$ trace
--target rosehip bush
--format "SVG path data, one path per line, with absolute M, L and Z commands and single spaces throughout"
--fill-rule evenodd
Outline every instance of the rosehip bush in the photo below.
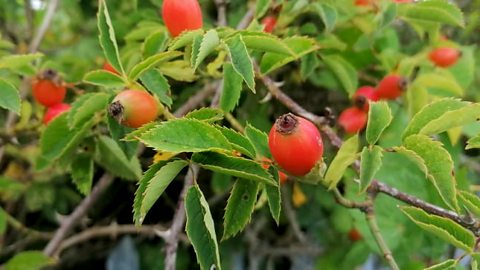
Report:
M 208 269 L 479 269 L 480 214 L 478 152 L 480 145 L 480 103 L 479 0 L 401 0 L 270 0 L 195 0 L 3 1 L 0 5 L 0 269 L 16 269 Z

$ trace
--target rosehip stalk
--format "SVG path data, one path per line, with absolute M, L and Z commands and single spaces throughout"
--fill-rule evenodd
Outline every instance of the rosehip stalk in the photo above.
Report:
M 309 173 L 321 159 L 323 154 L 323 144 L 322 139 L 318 130 L 314 124 L 304 118 L 298 117 L 292 114 L 285 114 L 277 119 L 269 134 L 269 147 L 273 157 L 277 164 L 285 171 L 294 176 L 303 176 Z

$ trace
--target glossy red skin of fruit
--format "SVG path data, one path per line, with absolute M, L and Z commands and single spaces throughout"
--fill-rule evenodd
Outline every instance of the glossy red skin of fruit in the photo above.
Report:
M 52 106 L 48 108 L 43 118 L 43 123 L 47 125 L 50 122 L 55 118 L 61 114 L 69 110 L 70 110 L 71 106 L 68 104 L 61 103 Z
M 268 170 L 272 163 L 273 162 L 269 159 L 265 157 L 262 160 L 262 166 L 263 168 Z M 288 178 L 288 176 L 284 173 L 280 171 L 278 171 L 280 184 L 283 184 L 287 182 Z
M 348 232 L 348 236 L 350 240 L 354 242 L 362 240 L 363 238 L 361 234 L 357 229 L 353 228 Z
M 33 82 L 32 87 L 32 93 L 36 101 L 41 104 L 47 107 L 62 103 L 65 98 L 66 94 L 66 88 L 60 85 L 55 84 L 54 82 L 48 79 L 38 79 Z
M 350 134 L 354 134 L 359 132 L 363 129 L 364 129 L 366 125 L 368 120 L 368 116 L 367 112 L 363 111 L 363 110 L 356 107 L 350 107 L 343 111 L 340 115 L 338 119 L 338 123 L 345 131 L 346 132 Z
M 359 88 L 353 96 L 354 103 L 358 106 L 365 111 L 369 111 L 369 102 L 367 101 L 378 101 L 378 97 L 375 88 L 370 86 L 364 86 Z
M 124 90 L 117 95 L 114 99 L 112 105 L 118 102 L 122 107 L 120 122 L 127 127 L 136 128 L 140 127 L 145 124 L 155 120 L 159 115 L 159 104 L 157 100 L 151 95 L 147 92 L 142 90 Z
M 321 160 L 323 153 L 323 143 L 319 132 L 315 125 L 309 121 L 303 118 L 295 116 L 291 113 L 280 117 L 270 131 L 269 136 L 269 147 L 273 157 L 277 164 L 285 171 L 294 176 L 303 176 L 309 173 L 317 163 Z M 293 120 L 295 124 L 291 124 Z
M 197 0 L 164 0 L 162 7 L 162 16 L 165 24 L 170 33 L 174 38 L 186 30 L 194 30 L 202 28 L 203 24 L 202 15 L 202 11 L 200 6 Z
M 385 76 L 380 82 L 377 87 L 376 93 L 379 100 L 380 99 L 385 99 L 394 100 L 401 96 L 407 85 L 407 83 L 406 79 L 398 75 L 392 74 Z
M 410 3 L 414 1 L 410 0 L 393 0 L 393 2 L 398 3 Z
M 276 25 L 277 21 L 276 17 L 272 16 L 268 16 L 264 18 L 261 23 L 264 25 L 264 31 L 268 33 L 272 33 Z
M 448 67 L 454 65 L 457 61 L 460 56 L 460 51 L 457 50 L 457 49 L 445 47 L 443 48 L 438 48 L 430 52 L 429 57 L 429 58 L 436 66 L 443 67 Z
M 121 74 L 110 64 L 111 63 L 105 62 L 103 66 L 103 70 L 119 75 Z

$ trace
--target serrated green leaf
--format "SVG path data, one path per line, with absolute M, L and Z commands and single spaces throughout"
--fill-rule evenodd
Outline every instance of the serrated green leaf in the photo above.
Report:
M 272 0 L 258 0 L 257 2 L 256 0 L 255 13 L 255 18 L 260 18 L 264 16 L 268 10 L 271 5 Z
M 444 240 L 450 243 L 459 248 L 467 251 L 472 253 L 475 243 L 475 237 L 472 232 L 466 229 L 449 219 L 442 217 L 429 214 L 422 210 L 421 209 L 409 206 L 405 206 L 400 209 L 415 223 L 421 228 L 434 234 Z
M 33 61 L 42 57 L 43 57 L 43 54 L 39 53 L 34 53 L 34 54 L 12 55 L 7 55 L 0 58 L 0 69 L 8 68 L 9 69 L 16 69 L 24 66 L 29 64 Z
M 254 147 L 257 158 L 263 158 L 261 157 L 271 158 L 271 155 L 270 150 L 268 144 L 268 138 L 267 134 L 263 132 L 249 124 L 248 123 L 245 129 L 245 134 L 248 139 L 249 139 L 253 146 Z
M 227 139 L 235 150 L 251 158 L 255 158 L 255 150 L 253 145 L 249 139 L 241 134 L 231 129 L 225 127 L 219 126 L 217 126 L 217 128 Z
M 355 68 L 346 60 L 342 57 L 338 55 L 330 55 L 322 57 L 325 63 L 338 79 L 340 83 L 344 89 L 350 96 L 354 94 L 358 86 L 358 81 L 357 72 Z
M 456 181 L 453 175 L 454 168 L 452 159 L 448 151 L 443 148 L 441 143 L 433 140 L 425 135 L 410 135 L 404 142 L 404 146 L 408 149 L 414 151 L 417 155 L 423 159 L 428 170 L 428 177 L 447 206 L 454 210 L 458 210 L 458 202 L 456 196 Z
M 142 216 L 141 210 L 146 190 L 150 181 L 156 174 L 168 161 L 162 161 L 152 165 L 143 175 L 138 184 L 138 187 L 135 193 L 133 208 L 133 220 L 137 226 L 142 224 L 144 220 L 144 216 Z
M 421 22 L 432 23 L 441 23 L 464 27 L 464 20 L 463 15 L 460 9 L 452 3 L 446 0 L 430 0 L 428 1 L 423 1 L 416 3 L 413 5 L 401 5 L 399 8 L 399 15 L 403 18 L 409 20 Z
M 239 232 L 243 230 L 246 225 L 250 222 L 252 213 L 253 213 L 255 204 L 257 200 L 257 196 L 260 184 L 255 181 L 241 179 L 236 181 L 234 185 L 227 203 L 224 218 L 224 226 L 223 241 L 235 235 Z
M 51 121 L 40 137 L 40 147 L 43 158 L 50 163 L 59 159 L 64 155 L 74 149 L 80 143 L 90 130 L 93 124 L 93 121 L 88 121 L 81 126 L 70 129 L 68 125 L 67 114 L 62 114 Z
M 434 119 L 438 118 L 447 112 L 459 109 L 468 105 L 468 103 L 457 99 L 445 98 L 432 103 L 426 106 L 421 110 L 414 116 L 405 130 L 402 138 L 404 139 L 413 134 L 419 133 L 422 128 Z
M 357 153 L 359 145 L 359 137 L 357 133 L 356 135 L 350 138 L 343 143 L 339 150 L 337 154 L 329 166 L 324 178 L 330 189 L 335 188 L 342 178 L 345 171 L 357 158 Z
M 198 186 L 194 184 L 188 191 L 185 200 L 185 206 L 187 219 L 186 222 L 186 232 L 194 248 L 200 268 L 204 270 L 216 269 L 221 270 L 221 267 L 219 251 L 213 219 L 207 202 Z
M 17 89 L 13 85 L 6 81 L 0 78 L 0 92 L 1 90 L 0 99 L 0 107 L 14 112 L 18 114 L 20 113 L 21 102 L 20 95 Z
M 222 111 L 218 109 L 214 108 L 202 108 L 189 112 L 186 116 L 185 114 L 185 118 L 190 119 L 194 119 L 202 121 L 209 123 L 212 123 L 217 122 L 223 120 L 224 115 Z
M 261 164 L 251 160 L 239 157 L 229 156 L 221 153 L 213 152 L 203 152 L 201 153 L 196 153 L 192 156 L 191 160 L 206 169 L 249 180 L 256 181 L 275 186 L 278 185 L 269 173 L 263 168 Z
M 88 154 L 80 154 L 75 156 L 72 162 L 71 167 L 71 174 L 73 182 L 79 191 L 84 195 L 89 195 L 92 185 L 93 178 L 94 174 L 94 165 L 92 157 Z
M 52 259 L 45 255 L 40 251 L 22 251 L 9 260 L 4 266 L 6 270 L 39 270 L 45 267 L 54 263 L 53 259 Z
M 466 191 L 460 191 L 458 194 L 461 201 L 468 209 L 470 211 L 475 214 L 475 215 L 480 216 L 480 198 L 476 195 Z
M 458 261 L 453 259 L 450 259 L 443 262 L 429 267 L 424 269 L 425 270 L 454 270 L 458 263 Z
M 243 39 L 247 48 L 261 51 L 265 52 L 269 52 L 293 56 L 296 54 L 287 46 L 287 44 L 276 36 L 272 34 L 264 32 L 243 30 L 239 32 Z
M 456 96 L 460 97 L 464 95 L 464 90 L 458 83 L 454 77 L 446 70 L 441 71 L 437 71 L 433 73 L 428 73 L 419 75 L 415 80 L 413 84 L 418 87 L 426 89 L 430 89 L 433 92 L 440 92 L 440 94 L 445 94 L 449 96 Z
M 188 164 L 188 162 L 181 160 L 176 160 L 166 164 L 158 170 L 155 174 L 155 176 L 148 180 L 148 184 L 143 194 L 143 198 L 140 209 L 140 216 L 138 220 L 143 220 L 151 208 L 168 186 L 175 178 Z
M 142 41 L 144 40 L 153 33 L 158 31 L 161 30 L 165 30 L 165 27 L 161 24 L 157 22 L 151 21 L 140 21 L 129 33 L 124 36 L 125 40 L 130 41 Z
M 241 94 L 243 83 L 243 79 L 234 69 L 231 63 L 225 63 L 223 69 L 224 74 L 223 83 L 223 89 L 220 100 L 220 108 L 225 111 L 229 112 L 233 111 L 238 104 Z
M 373 146 L 372 148 L 364 147 L 361 154 L 360 180 L 360 191 L 365 192 L 369 186 L 382 164 L 383 150 L 380 146 Z
M 112 21 L 111 20 L 105 0 L 99 0 L 99 10 L 97 16 L 97 20 L 99 32 L 99 38 L 100 44 L 104 52 L 106 58 L 109 63 L 117 70 L 124 74 L 124 70 L 121 62 L 119 52 Z
M 134 129 L 123 126 L 117 120 L 110 116 L 111 115 L 106 114 L 108 128 L 111 136 L 117 143 L 129 159 L 136 155 L 137 149 L 139 142 L 135 140 L 130 141 L 124 140 L 124 137 Z M 149 125 L 149 124 L 145 125 L 135 131 L 142 130 L 144 127 Z
M 141 175 L 141 167 L 138 158 L 135 156 L 130 159 L 129 160 L 120 147 L 112 138 L 105 136 L 99 136 L 97 142 L 97 151 L 95 157 L 96 162 L 103 167 L 113 175 L 123 178 L 127 180 L 136 180 L 140 179 Z
M 279 173 L 277 169 L 273 166 L 270 166 L 269 169 L 270 174 L 274 176 L 275 182 L 277 182 L 279 186 L 266 185 L 264 186 L 266 193 L 270 212 L 275 221 L 278 226 L 280 221 L 281 207 L 281 193 L 280 186 Z
M 203 62 L 206 57 L 215 50 L 220 43 L 220 40 L 218 34 L 215 29 L 210 29 L 212 30 L 207 31 L 202 38 L 202 40 L 196 57 L 192 63 L 194 69 L 197 69 L 199 65 Z
M 186 31 L 182 32 L 179 36 L 172 40 L 169 46 L 169 50 L 177 50 L 186 46 L 192 43 L 193 43 L 194 39 L 199 36 L 202 36 L 204 32 L 201 28 L 196 30 L 190 31 Z
M 140 78 L 141 81 L 149 91 L 153 93 L 158 97 L 161 102 L 169 107 L 171 106 L 173 102 L 171 96 L 171 91 L 170 86 L 167 79 L 163 76 L 161 72 L 155 69 L 150 69 L 144 73 Z
M 192 82 L 198 79 L 199 76 L 196 75 L 195 72 L 188 62 L 184 60 L 175 60 L 177 61 L 172 61 L 161 64 L 158 68 L 162 74 L 175 80 L 185 82 Z
M 389 25 L 396 19 L 397 13 L 397 6 L 399 6 L 395 3 L 388 3 L 385 7 L 380 13 L 378 17 L 378 29 L 381 29 Z
M 140 140 L 140 136 L 150 131 L 161 124 L 157 123 L 158 122 L 151 122 L 144 125 L 139 128 L 135 129 L 129 129 L 127 130 L 132 131 L 126 135 L 123 139 L 125 141 L 138 141 Z
M 328 4 L 320 3 L 315 3 L 314 2 L 313 7 L 318 14 L 322 20 L 325 26 L 325 30 L 328 32 L 332 31 L 336 23 L 338 14 L 337 15 L 337 10 L 332 6 Z
M 267 74 L 289 63 L 302 57 L 307 54 L 312 52 L 318 50 L 320 47 L 315 40 L 307 37 L 293 36 L 295 37 L 290 37 L 283 40 L 286 45 L 295 53 L 295 56 L 288 56 L 284 54 L 272 53 L 265 53 L 261 60 L 260 67 L 262 73 Z
M 467 149 L 480 148 L 480 135 L 478 135 L 468 140 L 467 145 L 465 149 Z
M 77 127 L 84 124 L 88 120 L 92 119 L 95 114 L 100 111 L 105 111 L 110 97 L 107 93 L 87 93 L 78 98 L 72 105 L 72 106 L 68 113 L 68 117 L 69 127 L 72 128 Z
M 182 52 L 174 51 L 169 51 L 167 52 L 163 52 L 152 56 L 147 58 L 141 62 L 132 67 L 128 75 L 129 79 L 133 81 L 137 80 L 141 76 L 147 71 L 152 68 L 160 64 L 161 63 L 166 62 L 182 55 L 184 54 Z
M 84 76 L 83 81 L 86 83 L 95 85 L 108 88 L 120 88 L 125 87 L 126 83 L 123 78 L 111 72 L 103 70 L 96 70 L 94 71 L 89 72 Z
M 169 37 L 166 31 L 158 31 L 160 32 L 155 32 L 149 35 L 145 40 L 142 47 L 143 54 L 143 58 L 147 58 L 156 54 L 164 50 Z
M 249 88 L 255 93 L 255 77 L 252 60 L 248 52 L 245 44 L 241 35 L 235 35 L 235 36 L 225 41 L 227 46 L 233 67 L 237 73 L 241 76 Z
M 417 153 L 402 146 L 398 147 L 392 147 L 395 152 L 403 155 L 416 164 L 420 170 L 424 173 L 425 177 L 428 177 L 428 169 L 422 157 L 417 154 Z
M 480 117 L 480 103 L 474 103 L 466 106 L 457 110 L 449 111 L 445 113 L 439 117 L 428 122 L 425 126 L 421 128 L 419 134 L 429 135 L 438 134 L 446 131 L 456 127 L 460 127 L 468 124 L 475 123 Z
M 369 107 L 368 118 L 368 122 L 366 132 L 366 139 L 368 143 L 372 145 L 377 142 L 381 135 L 390 124 L 393 118 L 390 107 L 389 107 L 388 103 L 384 101 L 378 102 L 371 102 Z
M 179 153 L 182 152 L 198 152 L 214 150 L 222 150 L 231 151 L 232 149 L 227 139 L 218 130 L 206 123 L 195 119 L 179 119 L 161 123 L 148 131 L 138 136 L 140 141 L 157 150 Z

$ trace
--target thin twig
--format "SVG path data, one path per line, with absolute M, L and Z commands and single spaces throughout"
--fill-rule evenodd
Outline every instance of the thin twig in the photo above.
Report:
M 51 256 L 56 253 L 57 250 L 60 246 L 62 241 L 73 228 L 79 220 L 79 219 L 83 217 L 98 199 L 103 192 L 110 186 L 114 179 L 115 178 L 106 172 L 100 179 L 91 192 L 75 209 L 61 224 L 55 233 L 53 237 L 44 249 L 43 253 L 48 256 Z
M 307 239 L 305 235 L 302 231 L 298 222 L 295 211 L 294 210 L 290 200 L 291 196 L 290 192 L 287 191 L 287 188 L 288 187 L 284 186 L 281 188 L 282 194 L 282 207 L 292 230 L 295 236 L 300 243 L 307 243 Z
M 126 225 L 120 225 L 114 224 L 109 226 L 95 227 L 90 228 L 84 231 L 64 240 L 58 249 L 57 254 L 61 254 L 64 250 L 83 242 L 89 241 L 89 240 L 102 237 L 115 237 L 119 235 L 128 234 L 139 234 L 154 237 L 154 236 L 166 239 L 170 232 L 163 227 L 158 225 L 146 225 L 139 227 L 132 224 Z
M 12 227 L 20 232 L 32 237 L 39 239 L 43 239 L 46 240 L 51 238 L 52 234 L 47 232 L 43 232 L 32 229 L 26 226 L 11 215 L 7 212 L 3 210 L 0 207 L 0 212 L 2 212 L 6 218 L 7 223 Z
M 230 124 L 234 129 L 242 133 L 244 133 L 245 129 L 241 123 L 230 113 L 226 113 L 225 116 L 225 118 Z
M 379 228 L 375 214 L 374 206 L 373 202 L 375 199 L 376 195 L 375 191 L 368 194 L 369 198 L 368 201 L 372 204 L 370 208 L 366 211 L 365 216 L 371 231 L 376 241 L 378 246 L 383 254 L 383 256 L 389 265 L 392 270 L 400 270 L 393 256 L 391 251 L 385 241 L 383 237 Z
M 53 19 L 54 15 L 59 3 L 59 0 L 50 0 L 50 1 L 46 9 L 46 11 L 42 22 L 36 33 L 33 38 L 31 43 L 29 47 L 29 52 L 31 53 L 35 53 L 38 49 Z
M 174 112 L 175 117 L 181 117 L 185 115 L 192 110 L 197 108 L 198 107 L 209 97 L 214 93 L 216 88 L 216 84 L 214 82 L 213 84 L 209 84 L 205 85 L 205 87 L 194 95 L 189 98 L 183 105 Z
M 254 16 L 254 11 L 253 9 L 249 9 L 237 26 L 237 30 L 239 30 L 247 28 L 251 21 L 253 20 Z
M 185 211 L 184 200 L 187 192 L 190 187 L 194 182 L 198 176 L 199 169 L 198 165 L 191 164 L 189 170 L 184 181 L 184 186 L 179 198 L 177 209 L 176 209 L 172 224 L 169 230 L 168 238 L 167 236 L 166 241 L 166 246 L 165 269 L 168 270 L 176 270 L 176 260 L 179 237 L 180 233 L 183 229 L 186 217 Z
M 221 27 L 226 26 L 227 26 L 227 19 L 226 12 L 227 14 L 226 5 L 227 5 L 226 0 L 214 0 L 215 4 L 217 8 L 217 25 Z

